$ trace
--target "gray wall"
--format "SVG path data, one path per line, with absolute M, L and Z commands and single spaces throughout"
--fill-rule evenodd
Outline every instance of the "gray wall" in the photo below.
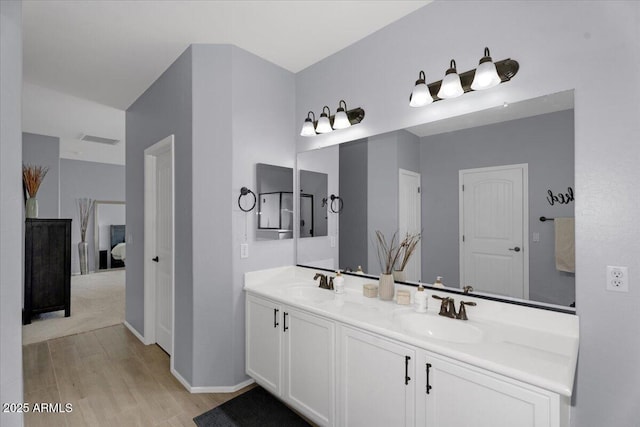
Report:
M 268 163 L 292 167 L 294 162 L 294 80 L 292 74 L 240 49 L 226 45 L 192 45 L 127 111 L 127 224 L 129 237 L 127 255 L 127 321 L 142 334 L 144 327 L 143 230 L 144 226 L 143 207 L 144 181 L 143 150 L 168 135 L 175 134 L 175 190 L 176 194 L 175 243 L 175 345 L 173 357 L 177 372 L 193 386 L 231 387 L 245 380 L 244 363 L 244 295 L 242 289 L 244 272 L 293 263 L 293 240 L 255 242 L 255 211 L 249 215 L 240 211 L 236 203 L 241 186 L 255 187 L 255 163 Z M 250 258 L 239 260 L 240 246 L 247 229 Z
M 192 142 L 192 49 L 188 48 L 126 111 L 126 201 L 127 245 L 126 292 L 126 321 L 142 335 L 144 332 L 144 150 L 170 135 L 175 135 L 175 219 L 175 238 L 174 242 L 175 260 L 175 345 L 173 357 L 176 370 L 188 381 L 192 381 L 193 359 L 193 263 L 192 256 L 193 246 L 192 193 L 192 166 L 193 161 Z M 202 197 L 211 197 L 209 191 L 203 191 Z
M 548 189 L 558 192 L 574 186 L 574 132 L 573 109 L 421 138 L 420 150 L 422 199 L 422 210 L 424 237 L 422 241 L 422 279 L 430 284 L 437 275 L 444 276 L 443 283 L 454 287 L 459 285 L 459 183 L 458 170 L 512 164 L 528 163 L 529 193 L 529 222 L 530 300 L 568 305 L 575 301 L 574 274 L 559 272 L 555 269 L 554 228 L 552 222 L 539 222 L 539 216 L 562 217 L 574 217 L 574 203 L 550 206 L 546 199 Z M 533 242 L 531 237 L 534 232 L 540 233 L 540 242 Z
M 59 218 L 59 199 L 60 193 L 59 180 L 60 158 L 60 138 L 49 136 L 30 133 L 22 133 L 22 160 L 23 164 L 45 166 L 49 168 L 38 192 L 36 198 L 38 202 L 39 214 L 39 218 Z
M 0 1 L 0 94 L 0 176 L 0 326 L 0 402 L 23 402 L 22 353 L 22 334 L 21 317 L 22 299 L 23 244 L 22 233 L 23 217 L 22 213 L 23 205 L 21 167 L 22 160 L 21 109 L 22 67 L 22 4 L 18 1 Z M 3 410 L 0 414 L 0 424 L 4 427 L 22 426 L 23 418 L 21 413 L 5 413 Z
M 345 199 L 345 206 L 339 217 L 339 266 L 342 270 L 348 267 L 355 271 L 359 265 L 364 271 L 368 271 L 368 244 L 369 240 L 368 233 L 367 211 L 368 197 L 368 161 L 367 138 L 340 145 L 339 150 L 339 173 L 340 177 L 339 184 L 339 195 Z
M 309 110 L 316 110 L 328 100 L 346 98 L 348 104 L 366 106 L 366 117 L 362 123 L 347 130 L 311 138 L 297 138 L 298 151 L 330 145 L 498 106 L 575 88 L 576 287 L 577 312 L 580 318 L 580 349 L 572 423 L 581 427 L 636 425 L 640 415 L 638 396 L 640 348 L 640 266 L 640 228 L 637 221 L 640 208 L 640 145 L 637 140 L 640 130 L 640 37 L 639 32 L 640 2 L 630 1 L 610 2 L 466 2 L 436 1 L 309 67 L 296 74 L 296 122 L 302 124 Z M 455 57 L 460 68 L 467 69 L 476 66 L 484 45 L 491 47 L 494 58 L 513 57 L 521 63 L 520 72 L 510 82 L 483 92 L 476 92 L 421 108 L 408 107 L 408 95 L 421 68 L 432 81 L 440 78 L 449 59 Z M 628 265 L 631 284 L 629 293 L 607 292 L 605 288 L 606 265 Z M 612 64 L 619 64 L 623 57 L 625 66 L 615 68 L 615 78 L 602 78 L 611 75 Z M 482 32 L 478 32 L 477 16 L 483 16 Z M 456 16 L 456 24 L 451 26 L 451 16 Z
M 72 218 L 71 255 L 71 271 L 75 274 L 80 273 L 77 246 L 81 239 L 78 213 L 76 199 L 86 197 L 96 200 L 125 201 L 125 166 L 66 159 L 60 159 L 60 218 Z M 89 249 L 89 271 L 95 271 L 95 265 L 94 216 L 92 212 L 89 219 L 86 238 Z
M 398 226 L 398 211 L 397 207 L 398 193 L 398 172 L 396 167 L 398 160 L 396 132 L 391 132 L 383 135 L 373 136 L 368 139 L 368 161 L 367 212 L 368 216 L 367 225 L 367 233 L 369 246 L 368 257 L 368 268 L 367 273 L 375 275 L 382 273 L 377 255 L 375 243 L 375 232 L 379 229 L 384 235 L 389 243 Z
M 380 274 L 380 264 L 378 260 L 375 239 L 375 233 L 378 229 L 383 232 L 389 245 L 394 233 L 398 232 L 399 222 L 399 168 L 419 172 L 419 138 L 404 130 L 400 130 L 379 135 L 368 137 L 368 187 L 367 208 L 368 220 L 367 224 L 369 248 L 368 253 L 368 268 L 367 273 L 375 275 Z
M 247 378 L 245 372 L 245 345 L 244 320 L 245 296 L 243 290 L 245 272 L 286 265 L 292 265 L 295 261 L 293 239 L 264 241 L 256 241 L 252 232 L 255 228 L 255 216 L 246 214 L 238 209 L 236 201 L 241 187 L 255 183 L 255 163 L 275 164 L 293 168 L 295 163 L 295 136 L 298 131 L 298 124 L 295 120 L 295 79 L 292 73 L 239 48 L 232 47 L 232 85 L 231 119 L 233 137 L 231 171 L 232 185 L 220 188 L 227 195 L 233 219 L 232 245 L 224 248 L 233 260 L 233 280 L 225 283 L 231 292 L 232 299 L 215 323 L 203 325 L 204 333 L 211 331 L 211 325 L 217 325 L 215 331 L 229 331 L 230 341 L 217 337 L 215 345 L 228 353 L 228 364 L 211 364 L 211 359 L 203 358 L 203 363 L 220 376 L 219 382 L 226 385 L 238 383 Z M 244 242 L 245 219 L 248 225 L 249 258 L 239 259 L 240 244 Z M 229 263 L 221 267 L 228 271 Z M 228 103 L 221 108 L 228 109 Z

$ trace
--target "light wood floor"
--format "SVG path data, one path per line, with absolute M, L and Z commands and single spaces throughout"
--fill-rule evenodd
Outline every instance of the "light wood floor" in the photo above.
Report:
M 23 351 L 25 401 L 31 404 L 38 402 L 72 404 L 73 412 L 58 414 L 29 413 L 25 415 L 25 426 L 194 426 L 192 418 L 250 389 L 253 385 L 234 393 L 222 394 L 191 394 L 169 373 L 169 357 L 156 345 L 145 346 L 121 324 L 87 332 L 24 346 Z

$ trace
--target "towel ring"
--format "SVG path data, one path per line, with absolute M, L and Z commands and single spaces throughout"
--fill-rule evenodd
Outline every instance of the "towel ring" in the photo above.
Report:
M 331 202 L 330 204 L 330 208 L 331 212 L 335 213 L 339 213 L 342 211 L 343 207 L 343 201 L 340 197 L 333 194 L 330 197 Z M 334 203 L 337 199 L 338 203 L 338 210 L 334 210 Z
M 255 207 L 257 200 L 255 193 L 251 190 L 246 187 L 242 187 L 240 191 L 240 194 L 238 198 L 238 205 L 240 209 L 244 212 L 248 212 L 252 211 Z M 250 208 L 246 209 L 242 207 L 241 202 L 242 197 L 247 195 L 250 194 L 253 196 L 253 202 Z

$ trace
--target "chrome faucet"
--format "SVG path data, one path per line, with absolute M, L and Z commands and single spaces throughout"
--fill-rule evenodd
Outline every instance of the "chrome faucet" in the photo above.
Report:
M 450 297 L 440 297 L 436 295 L 433 295 L 433 298 L 441 301 L 441 305 L 439 315 L 442 316 L 462 320 L 468 320 L 465 306 L 474 306 L 478 305 L 474 302 L 470 302 L 460 301 L 460 309 L 456 312 L 455 304 L 455 300 Z
M 320 273 L 316 273 L 314 277 L 314 280 L 320 279 L 319 287 L 323 289 L 333 290 L 334 289 L 333 282 L 334 277 L 329 277 L 329 278 L 325 275 Z

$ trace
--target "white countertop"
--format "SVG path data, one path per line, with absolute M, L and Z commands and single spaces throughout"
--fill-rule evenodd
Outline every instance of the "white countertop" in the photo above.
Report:
M 245 273 L 245 291 L 261 296 L 363 329 L 463 362 L 567 396 L 572 394 L 579 342 L 579 318 L 575 315 L 516 305 L 425 289 L 429 296 L 427 313 L 415 313 L 412 305 L 399 305 L 391 301 L 382 301 L 377 298 L 367 298 L 362 295 L 362 283 L 378 283 L 372 279 L 345 275 L 345 294 L 338 295 L 329 290 L 319 290 L 319 298 L 300 297 L 295 290 L 318 287 L 318 283 L 312 280 L 316 270 L 304 267 L 290 266 Z M 468 328 L 481 331 L 481 338 L 469 343 L 451 342 L 448 338 L 441 339 L 430 337 L 422 333 L 415 333 L 415 328 L 406 326 L 412 319 L 447 327 L 450 321 L 452 328 Z M 466 301 L 476 302 L 477 306 L 467 307 L 468 321 L 438 317 L 440 302 L 432 298 L 433 294 L 443 296 L 453 296 L 457 307 L 461 296 Z M 417 287 L 396 285 L 396 289 L 409 289 L 413 295 Z M 426 320 L 415 316 L 426 316 Z M 328 272 L 317 270 L 324 275 Z

